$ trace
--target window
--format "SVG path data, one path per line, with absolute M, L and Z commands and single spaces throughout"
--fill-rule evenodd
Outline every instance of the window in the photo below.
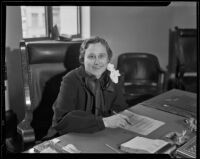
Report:
M 62 34 L 68 34 L 75 35 L 80 34 L 79 21 L 80 16 L 79 13 L 78 7 L 74 6 L 60 6 L 58 7 L 53 7 L 53 25 L 56 25 L 57 23 L 59 33 Z
M 45 26 L 46 24 L 44 25 L 42 24 L 46 22 L 43 19 L 42 15 L 45 14 L 45 7 L 41 7 L 39 6 L 35 7 L 25 6 L 27 7 L 23 6 L 21 8 L 22 23 L 23 37 L 24 38 L 30 38 L 43 37 L 47 36 Z
M 31 24 L 33 28 L 37 28 L 38 26 L 38 22 L 39 18 L 38 20 L 38 14 L 36 13 L 32 13 L 32 18 L 31 16 L 32 23 L 33 24 Z
M 73 35 L 73 37 L 80 37 L 81 31 L 81 22 L 80 7 L 76 6 L 25 6 L 21 6 L 21 13 L 22 23 L 23 37 L 24 39 L 31 38 L 41 38 L 46 37 L 50 38 L 51 30 L 54 25 L 57 25 L 59 33 L 64 34 Z

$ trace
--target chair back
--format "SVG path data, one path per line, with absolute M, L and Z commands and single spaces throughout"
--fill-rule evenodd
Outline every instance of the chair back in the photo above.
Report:
M 17 131 L 20 136 L 24 148 L 26 144 L 30 145 L 29 144 L 44 136 L 50 125 L 52 114 L 52 108 L 53 98 L 57 96 L 56 92 L 49 92 L 47 93 L 51 95 L 44 95 L 45 92 L 47 92 L 47 87 L 52 91 L 60 89 L 55 87 L 60 87 L 61 75 L 65 75 L 69 71 L 76 68 L 76 67 L 80 66 L 79 59 L 79 51 L 82 41 L 66 41 L 68 42 L 51 40 L 39 41 L 25 42 L 24 40 L 20 42 L 21 63 L 22 67 L 23 82 L 24 92 L 24 100 L 25 116 L 23 120 L 19 123 L 17 127 Z M 51 83 L 54 87 L 48 86 L 51 79 L 55 79 L 56 76 L 55 84 Z M 44 98 L 49 102 L 44 104 Z M 43 117 L 38 119 L 38 116 Z M 36 122 L 36 125 L 33 124 Z M 34 127 L 31 126 L 34 125 Z
M 156 56 L 148 53 L 122 53 L 118 58 L 118 66 L 117 66 L 121 74 L 122 73 L 124 76 L 124 80 L 125 84 L 127 83 L 141 85 L 150 85 L 154 86 L 158 84 L 159 79 L 160 67 L 158 60 Z
M 37 41 L 33 42 L 26 42 L 28 43 L 22 42 L 20 44 L 22 61 L 23 75 L 24 82 L 25 98 L 25 105 L 34 109 L 38 106 L 39 102 L 41 99 L 42 92 L 45 85 L 46 81 L 55 75 L 62 72 L 67 70 L 71 70 L 79 66 L 79 59 L 78 61 L 79 51 L 77 54 L 77 50 L 79 50 L 81 44 L 81 42 L 70 42 L 50 41 Z M 67 50 L 71 45 L 75 45 L 69 49 L 71 49 L 71 51 Z M 76 49 L 74 52 L 72 50 Z
M 184 67 L 183 70 L 185 72 L 196 72 L 197 70 L 197 36 L 196 29 L 181 29 L 176 27 L 176 40 L 175 47 L 177 55 L 176 55 L 178 62 L 178 67 Z
M 175 41 L 176 61 L 176 67 L 175 76 L 177 83 L 177 88 L 183 89 L 188 91 L 195 92 L 197 91 L 197 45 L 197 30 L 195 29 L 183 29 L 176 27 L 175 28 Z
M 164 81 L 165 75 L 165 71 L 161 69 L 159 63 L 158 58 L 154 55 L 149 53 L 135 52 L 128 52 L 121 54 L 118 58 L 118 62 L 117 67 L 122 75 L 123 79 L 123 85 L 124 95 L 128 104 L 131 106 L 150 98 L 163 92 Z

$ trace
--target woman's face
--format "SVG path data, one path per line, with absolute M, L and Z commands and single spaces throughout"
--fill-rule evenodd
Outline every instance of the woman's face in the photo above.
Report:
M 85 51 L 84 59 L 84 63 L 85 69 L 88 74 L 96 76 L 97 79 L 101 77 L 102 73 L 106 70 L 108 62 L 109 62 L 108 55 L 105 47 L 100 43 L 95 43 L 93 44 L 89 44 L 88 48 Z

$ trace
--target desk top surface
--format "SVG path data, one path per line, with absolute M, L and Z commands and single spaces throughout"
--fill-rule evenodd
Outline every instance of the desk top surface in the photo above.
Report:
M 119 128 L 112 129 L 108 128 L 98 132 L 90 134 L 78 133 L 69 133 L 65 135 L 58 137 L 58 139 L 61 139 L 59 145 L 64 146 L 68 144 L 72 144 L 76 146 L 81 152 L 86 153 L 117 153 L 105 145 L 106 144 L 107 144 L 120 151 L 119 148 L 120 144 L 121 144 L 137 136 L 141 136 L 153 139 L 164 139 L 165 135 L 170 132 L 175 131 L 180 132 L 180 134 L 183 130 L 187 130 L 189 137 L 191 137 L 195 136 L 195 133 L 191 133 L 189 129 L 186 125 L 184 121 L 185 117 L 176 115 L 177 114 L 173 114 L 160 110 L 150 107 L 145 106 L 141 104 L 138 104 L 128 109 L 131 111 L 137 114 L 149 117 L 160 121 L 165 122 L 165 124 L 160 127 L 146 136 L 142 135 L 126 130 Z
M 179 116 L 188 117 L 196 117 L 197 115 L 197 95 L 194 93 L 189 92 L 181 90 L 176 89 L 172 89 L 172 90 L 166 92 L 152 98 L 141 103 L 143 105 L 147 105 L 145 106 L 151 107 L 168 112 L 179 115 Z

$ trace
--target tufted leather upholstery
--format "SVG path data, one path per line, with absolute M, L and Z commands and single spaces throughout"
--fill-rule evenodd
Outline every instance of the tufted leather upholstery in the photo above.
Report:
M 23 78 L 24 86 L 25 116 L 24 120 L 19 123 L 17 128 L 18 132 L 21 136 L 24 143 L 35 142 L 35 139 L 39 139 L 35 135 L 36 128 L 33 129 L 31 124 L 33 119 L 37 119 L 33 116 L 33 111 L 38 110 L 34 114 L 38 114 L 41 109 L 43 114 L 48 115 L 50 112 L 49 117 L 44 118 L 47 121 L 42 121 L 36 124 L 41 129 L 44 125 L 46 129 L 49 124 L 51 120 L 52 112 L 51 107 L 52 99 L 56 98 L 63 75 L 64 75 L 69 71 L 79 66 L 80 66 L 79 59 L 78 60 L 79 55 L 79 51 L 82 41 L 76 41 L 64 42 L 60 41 L 48 40 L 49 41 L 44 41 L 26 42 L 26 44 L 23 40 L 20 44 L 22 63 Z M 47 95 L 45 98 L 50 98 L 51 103 L 47 106 L 45 102 L 42 102 L 44 97 L 44 92 L 47 92 L 50 94 L 54 94 L 54 96 Z M 53 77 L 55 84 L 51 83 L 50 87 L 46 86 L 48 82 L 48 85 Z M 50 88 L 51 86 L 51 90 L 45 91 L 46 87 Z M 44 134 L 47 132 L 40 130 Z M 58 88 L 52 88 L 53 86 L 58 87 Z M 50 92 L 48 91 L 54 91 L 55 92 Z M 59 76 L 58 78 L 55 76 Z
M 26 45 L 27 52 L 29 63 L 29 64 L 54 63 L 60 63 L 64 62 L 65 57 L 68 49 L 73 43 L 75 49 L 77 46 L 80 47 L 81 41 L 74 41 L 67 42 L 50 40 L 48 41 L 41 41 L 27 42 Z
M 117 66 L 120 72 L 123 76 L 124 80 L 125 96 L 126 96 L 128 101 L 127 102 L 131 105 L 137 104 L 137 103 L 154 96 L 162 92 L 163 87 L 162 82 L 161 74 L 165 73 L 164 72 L 160 67 L 159 62 L 156 56 L 148 53 L 135 53 L 127 52 L 129 53 L 124 53 L 119 56 L 118 59 L 118 66 Z

